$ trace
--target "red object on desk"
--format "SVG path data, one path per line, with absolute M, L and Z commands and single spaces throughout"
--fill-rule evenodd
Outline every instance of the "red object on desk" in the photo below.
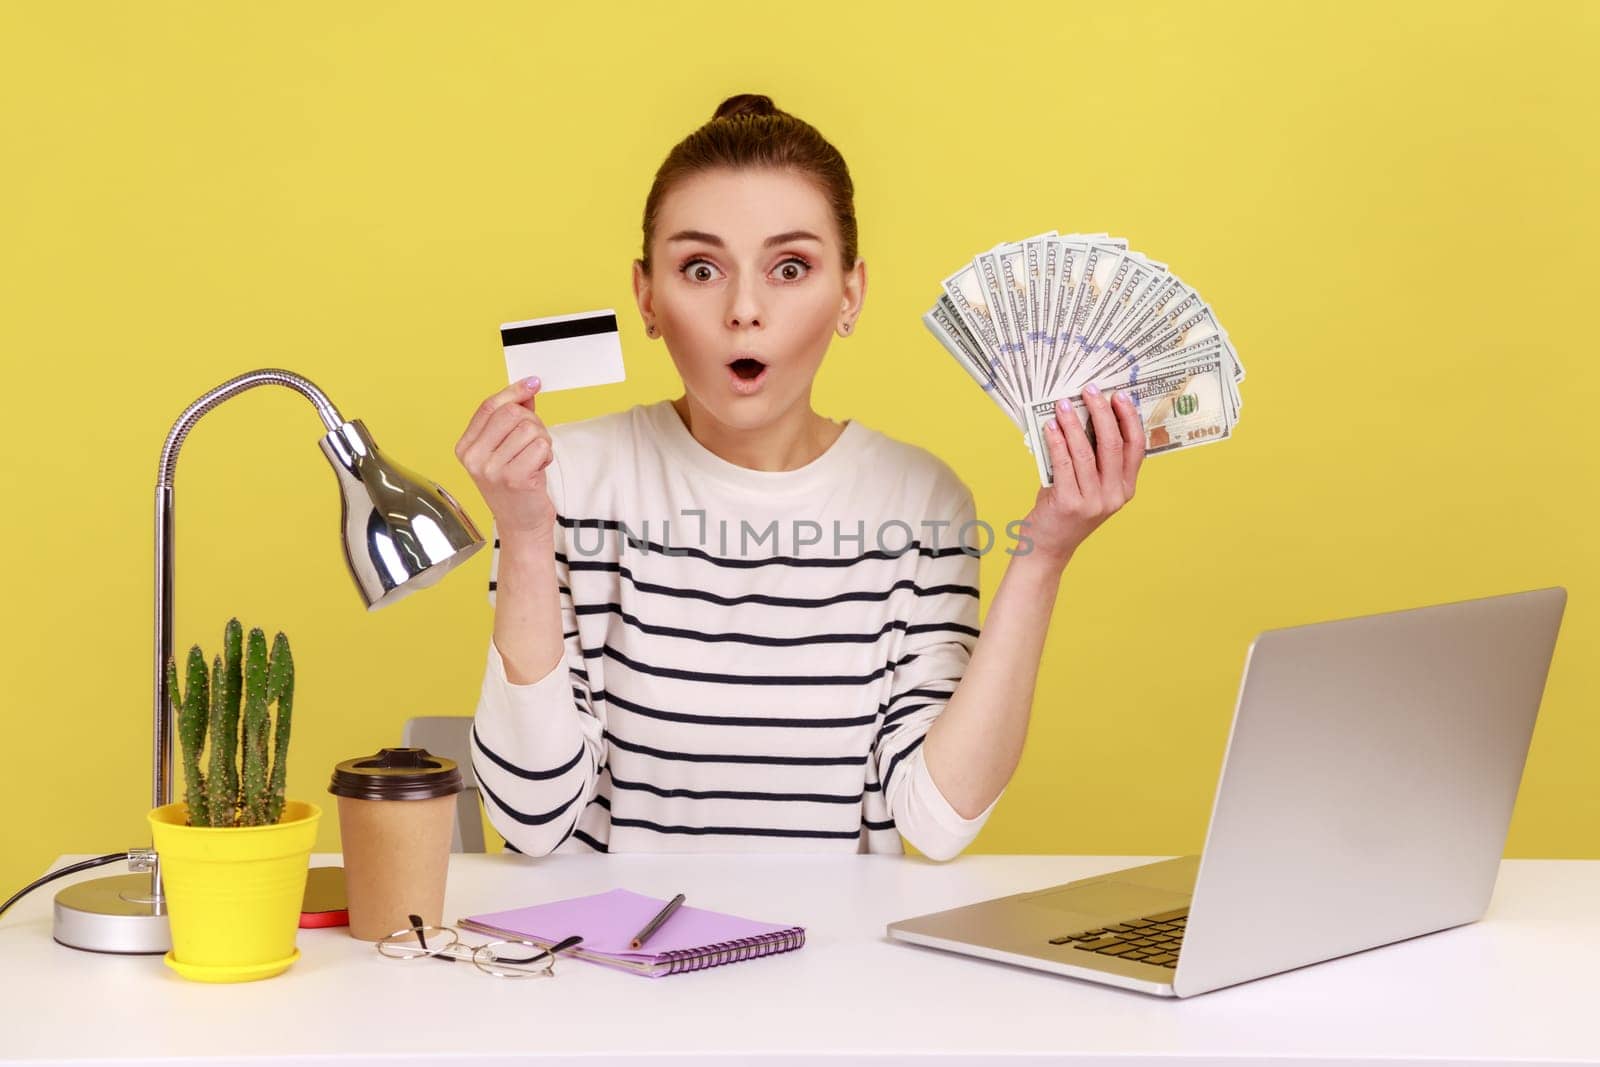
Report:
M 349 922 L 343 867 L 317 867 L 309 870 L 298 928 L 318 928 L 347 926 Z

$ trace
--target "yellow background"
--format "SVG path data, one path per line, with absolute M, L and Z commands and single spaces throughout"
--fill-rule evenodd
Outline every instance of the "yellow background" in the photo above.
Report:
M 9 4 L 0 19 L 5 389 L 4 834 L 0 888 L 33 878 L 54 856 L 142 845 L 149 797 L 153 487 L 161 441 L 186 403 L 236 372 L 277 365 L 306 374 L 398 460 L 450 486 L 487 530 L 490 515 L 451 450 L 475 403 L 504 382 L 499 322 L 613 305 L 621 313 L 628 382 L 542 399 L 541 415 L 556 424 L 678 394 L 665 348 L 645 338 L 628 286 L 645 193 L 663 155 L 731 93 L 757 90 L 820 128 L 852 166 L 870 289 L 857 334 L 833 346 L 816 383 L 817 408 L 929 447 L 960 471 L 997 529 L 1032 506 L 1037 475 L 1018 435 L 920 325 L 942 277 L 980 249 L 1046 229 L 1113 232 L 1174 269 L 1214 304 L 1248 370 L 1243 421 L 1233 441 L 1147 463 L 1137 500 L 1089 540 L 1068 571 L 1047 645 L 1025 759 L 975 851 L 1178 854 L 1201 847 L 1247 643 L 1261 629 L 1562 583 L 1571 597 L 1506 850 L 1513 857 L 1600 857 L 1597 613 L 1594 305 L 1600 4 L 871 4 L 856 3 L 643 5 Z M 407 716 L 472 713 L 491 625 L 485 552 L 444 583 L 373 615 L 364 614 L 338 551 L 336 494 L 312 408 L 285 390 L 259 389 L 210 414 L 193 433 L 178 470 L 177 645 L 216 649 L 227 616 L 290 634 L 300 670 L 289 795 L 322 802 L 333 763 L 398 741 Z M 996 551 L 982 565 L 986 610 L 1007 560 Z M 318 847 L 338 846 L 331 817 Z

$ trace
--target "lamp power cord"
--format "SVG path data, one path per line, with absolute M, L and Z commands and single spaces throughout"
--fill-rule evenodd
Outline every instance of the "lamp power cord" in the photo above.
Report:
M 54 880 L 86 870 L 126 860 L 130 861 L 130 868 L 135 871 L 149 870 L 154 857 L 153 849 L 133 849 L 128 851 L 105 855 L 81 861 L 44 875 L 22 888 L 0 905 L 0 917 L 26 894 Z

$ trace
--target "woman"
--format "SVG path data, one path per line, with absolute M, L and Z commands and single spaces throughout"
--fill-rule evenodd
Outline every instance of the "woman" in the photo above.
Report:
M 663 162 L 645 204 L 643 257 L 633 265 L 634 294 L 649 338 L 661 337 L 685 385 L 682 397 L 550 428 L 535 413 L 536 379 L 491 395 L 473 415 L 455 450 L 493 511 L 497 538 L 489 591 L 496 613 L 473 735 L 474 764 L 491 822 L 514 849 L 533 854 L 567 851 L 823 850 L 902 852 L 902 836 L 932 859 L 952 858 L 976 836 L 1018 764 L 1046 630 L 1062 573 L 1078 544 L 1132 496 L 1145 445 L 1139 417 L 1126 396 L 1088 398 L 1099 457 L 1068 407 L 1047 434 L 1057 481 L 1039 493 L 979 635 L 977 525 L 972 493 L 941 459 L 854 421 L 834 422 L 811 409 L 811 384 L 834 333 L 848 338 L 863 307 L 867 269 L 857 255 L 852 181 L 838 152 L 812 128 L 756 95 L 733 96 Z

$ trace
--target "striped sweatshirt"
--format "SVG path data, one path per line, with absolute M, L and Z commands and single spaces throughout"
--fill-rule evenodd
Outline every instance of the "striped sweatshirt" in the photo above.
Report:
M 979 634 L 979 566 L 973 494 L 935 455 L 851 420 L 823 454 L 799 469 L 766 473 L 729 463 L 697 442 L 668 400 L 549 428 L 554 456 L 545 480 L 558 518 L 553 539 L 566 655 L 544 678 L 511 684 L 492 636 L 472 736 L 472 761 L 491 823 L 513 849 L 533 855 L 578 851 L 798 851 L 903 852 L 902 837 L 931 859 L 951 859 L 973 840 L 994 807 L 964 819 L 937 788 L 925 764 L 921 744 L 964 673 Z M 491 559 L 489 598 L 494 602 L 499 560 L 498 538 Z

